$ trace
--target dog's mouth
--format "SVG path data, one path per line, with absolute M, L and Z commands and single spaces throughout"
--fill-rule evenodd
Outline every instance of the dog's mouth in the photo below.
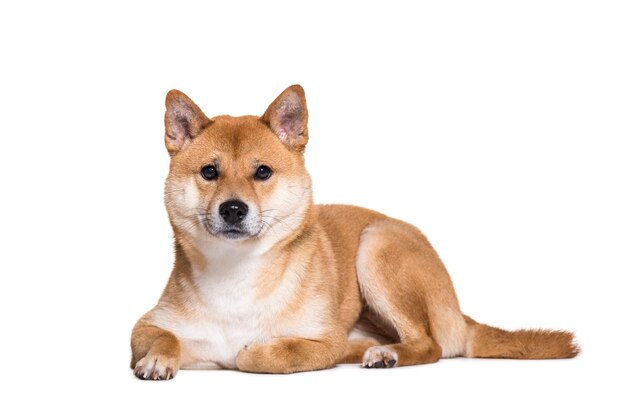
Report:
M 226 229 L 228 230 L 223 230 L 217 233 L 221 236 L 228 239 L 236 239 L 249 238 L 250 236 L 251 235 L 247 232 L 239 229 Z
M 243 240 L 256 237 L 260 234 L 260 231 L 254 232 L 245 225 L 225 225 L 219 222 L 216 226 L 208 217 L 201 217 L 200 221 L 206 232 L 215 237 L 231 240 Z

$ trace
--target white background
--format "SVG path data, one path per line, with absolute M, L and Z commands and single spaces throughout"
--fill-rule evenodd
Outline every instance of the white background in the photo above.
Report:
M 539 392 L 623 389 L 623 335 L 625 241 L 626 15 L 619 1 L 538 1 L 410 2 L 311 2 L 196 2 L 18 2 L 0 5 L 0 212 L 1 392 L 27 392 L 35 388 L 90 392 L 237 392 L 326 392 L 339 389 L 364 392 L 428 391 Z M 310 110 L 310 143 L 306 155 L 317 202 L 340 202 L 366 206 L 414 223 L 426 233 L 443 258 L 455 282 L 463 310 L 478 320 L 507 328 L 548 327 L 576 330 L 584 352 L 578 359 L 562 361 L 446 360 L 434 365 L 371 371 L 352 366 L 289 376 L 265 376 L 226 371 L 183 371 L 171 382 L 141 382 L 128 369 L 130 331 L 136 319 L 156 302 L 173 262 L 171 233 L 163 204 L 162 189 L 169 161 L 163 142 L 164 94 L 173 87 L 188 93 L 208 114 L 261 114 L 277 94 L 295 82 L 305 87 Z

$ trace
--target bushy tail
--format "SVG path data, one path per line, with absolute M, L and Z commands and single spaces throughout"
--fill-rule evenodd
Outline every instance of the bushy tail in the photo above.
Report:
M 465 315 L 465 319 L 468 326 L 468 341 L 466 357 L 483 358 L 537 359 L 549 359 L 572 358 L 580 352 L 573 333 L 559 330 L 525 330 L 508 331 L 476 322 Z

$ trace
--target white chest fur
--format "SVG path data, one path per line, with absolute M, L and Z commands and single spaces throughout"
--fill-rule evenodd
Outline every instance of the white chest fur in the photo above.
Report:
M 246 261 L 220 261 L 220 264 L 208 264 L 203 267 L 194 267 L 192 282 L 187 290 L 191 294 L 185 307 L 186 313 L 182 314 L 174 307 L 160 304 L 153 312 L 154 324 L 174 333 L 181 342 L 181 368 L 207 368 L 216 365 L 227 368 L 234 368 L 236 355 L 246 345 L 265 341 L 269 338 L 264 325 L 266 317 L 263 311 L 264 301 L 256 298 L 256 281 L 262 261 L 250 259 Z
M 200 291 L 203 305 L 198 307 L 197 315 L 181 331 L 181 335 L 183 355 L 189 355 L 188 360 L 182 360 L 193 363 L 198 362 L 211 361 L 227 368 L 234 368 L 236 355 L 244 346 L 253 343 L 266 341 L 269 337 L 264 325 L 267 318 L 262 312 L 264 302 L 257 299 L 255 282 L 257 271 L 255 266 L 258 262 L 248 261 L 249 268 L 248 272 L 231 272 L 232 276 L 222 275 L 204 275 L 197 277 L 197 285 Z M 241 268 L 233 271 L 246 271 Z
M 244 346 L 254 343 L 263 343 L 274 337 L 293 336 L 316 338 L 323 332 L 327 304 L 319 299 L 312 300 L 301 306 L 288 316 L 283 315 L 285 310 L 289 307 L 301 284 L 303 266 L 294 261 L 283 275 L 279 286 L 270 294 L 260 298 L 258 294 L 258 279 L 261 272 L 272 261 L 264 261 L 263 258 L 231 254 L 220 259 L 218 264 L 209 264 L 193 267 L 193 297 L 189 297 L 188 312 L 182 315 L 172 306 L 162 302 L 151 312 L 153 324 L 173 332 L 181 342 L 181 369 L 199 369 L 215 367 L 236 368 L 235 360 L 238 353 Z

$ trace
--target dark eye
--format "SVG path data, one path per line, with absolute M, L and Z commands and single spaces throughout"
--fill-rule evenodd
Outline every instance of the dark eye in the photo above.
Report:
M 255 179 L 260 180 L 266 180 L 270 178 L 272 174 L 272 170 L 267 166 L 266 165 L 262 165 L 258 167 L 254 176 Z
M 207 165 L 203 167 L 202 166 L 201 172 L 200 170 L 201 175 L 205 180 L 209 181 L 217 179 L 218 175 L 218 171 L 214 165 Z

